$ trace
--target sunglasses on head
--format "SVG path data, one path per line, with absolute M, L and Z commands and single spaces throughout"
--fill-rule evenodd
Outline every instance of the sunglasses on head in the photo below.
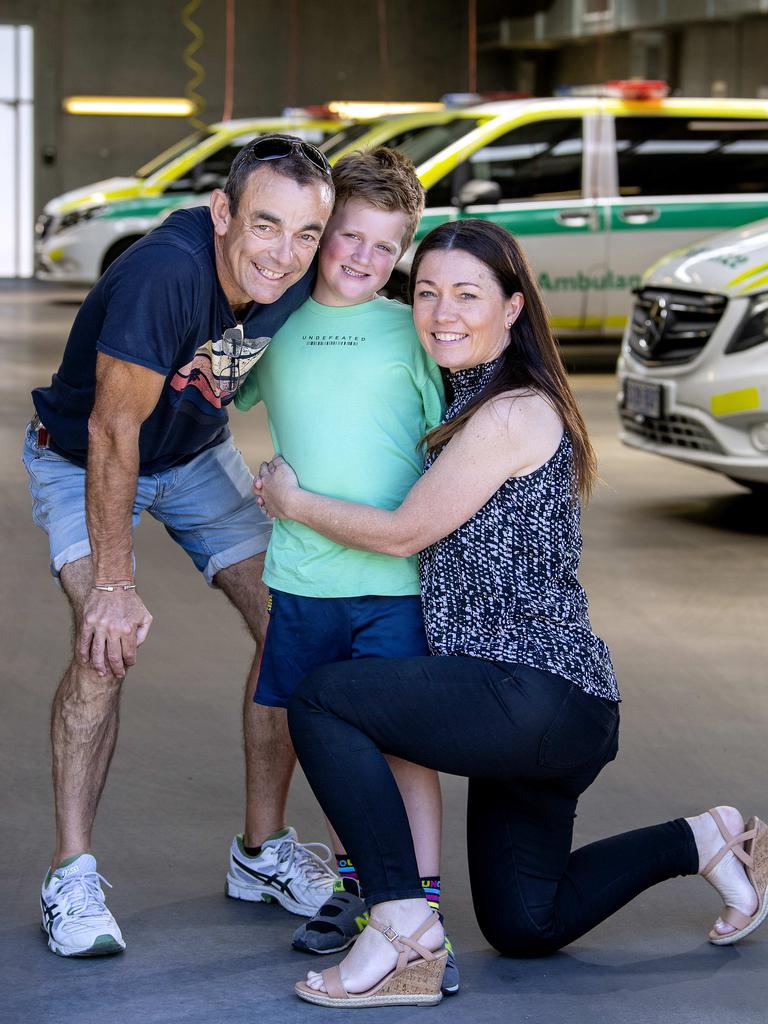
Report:
M 278 160 L 289 156 L 294 153 L 298 153 L 311 163 L 324 174 L 331 176 L 331 168 L 329 162 L 321 151 L 314 146 L 298 139 L 267 137 L 253 141 L 250 145 L 248 151 L 250 158 L 260 161 Z

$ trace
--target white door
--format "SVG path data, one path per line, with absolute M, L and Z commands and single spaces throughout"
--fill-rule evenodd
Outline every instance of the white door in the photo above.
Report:
M 593 312 L 595 281 L 605 272 L 605 235 L 601 222 L 601 212 L 587 185 L 589 177 L 584 119 L 579 115 L 564 115 L 525 122 L 485 142 L 451 173 L 431 187 L 427 196 L 427 207 L 416 238 L 441 222 L 458 216 L 487 219 L 505 228 L 518 238 L 541 288 L 553 328 L 559 336 L 599 332 L 600 322 Z M 499 198 L 494 204 L 470 205 L 459 212 L 449 204 L 458 174 L 468 180 L 493 182 L 498 186 Z
M 0 207 L 0 277 L 31 277 L 33 272 L 33 29 L 29 26 L 0 24 L 0 140 L 0 194 L 4 197 Z

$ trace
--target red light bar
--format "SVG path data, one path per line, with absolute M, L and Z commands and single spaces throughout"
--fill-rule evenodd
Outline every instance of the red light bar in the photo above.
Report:
M 666 97 L 669 92 L 669 85 L 664 80 L 652 80 L 630 79 L 628 80 L 613 80 L 605 83 L 605 94 L 625 99 L 660 99 Z

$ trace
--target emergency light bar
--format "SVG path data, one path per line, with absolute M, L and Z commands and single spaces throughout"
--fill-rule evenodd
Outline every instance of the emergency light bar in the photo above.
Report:
M 626 80 L 611 80 L 599 85 L 565 86 L 558 88 L 557 94 L 564 96 L 591 96 L 616 98 L 630 100 L 648 100 L 661 99 L 667 96 L 669 92 L 669 84 L 662 80 L 624 79 Z
M 447 93 L 440 98 L 447 108 L 473 106 L 491 102 L 510 101 L 533 98 L 529 91 L 500 91 L 496 90 L 471 93 Z
M 288 117 L 306 116 L 317 117 L 333 117 L 358 119 L 371 118 L 412 113 L 440 111 L 446 108 L 443 102 L 411 102 L 345 101 L 331 101 L 327 103 L 297 108 L 293 107 L 284 109 L 283 116 Z

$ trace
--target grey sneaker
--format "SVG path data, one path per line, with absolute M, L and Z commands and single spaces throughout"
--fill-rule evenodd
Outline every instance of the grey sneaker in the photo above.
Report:
M 368 912 L 362 899 L 359 883 L 351 877 L 343 877 L 336 880 L 333 895 L 325 902 L 312 919 L 299 927 L 293 934 L 292 945 L 295 950 L 322 955 L 343 951 L 354 942 L 368 921 Z
M 445 995 L 452 995 L 457 993 L 460 988 L 460 976 L 456 961 L 452 942 L 446 933 L 445 942 L 445 948 L 448 953 L 443 977 L 441 985 L 441 992 Z
M 125 943 L 116 921 L 106 906 L 104 894 L 100 882 L 110 885 L 97 873 L 95 857 L 86 853 L 66 860 L 53 871 L 48 871 L 41 888 L 41 926 L 48 938 L 49 949 L 55 954 L 65 957 L 87 957 L 113 954 L 125 950 Z
M 265 841 L 257 857 L 250 857 L 245 852 L 242 835 L 236 836 L 231 843 L 226 889 L 229 897 L 256 902 L 277 900 L 287 911 L 311 918 L 331 895 L 337 876 L 330 866 L 331 852 L 323 843 L 300 844 L 294 829 L 289 827 L 279 834 Z M 322 852 L 319 856 L 312 847 Z

